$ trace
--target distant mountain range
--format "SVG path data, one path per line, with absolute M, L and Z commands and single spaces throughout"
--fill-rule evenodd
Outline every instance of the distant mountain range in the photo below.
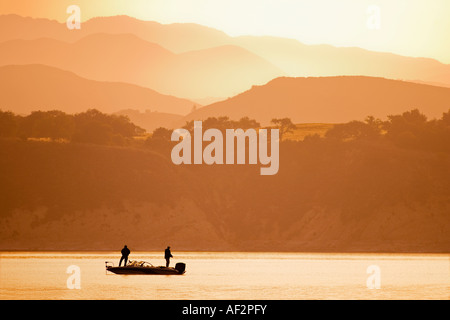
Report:
M 146 41 L 159 44 L 164 47 L 176 53 L 204 49 L 229 44 L 227 39 L 231 38 L 223 32 L 210 28 L 195 24 L 188 24 L 184 23 L 164 25 L 153 21 L 143 21 L 127 16 L 99 17 L 94 18 L 82 23 L 80 30 L 69 30 L 65 23 L 60 23 L 55 20 L 51 20 L 43 18 L 36 18 L 24 17 L 14 14 L 0 15 L 0 30 L 9 30 L 0 34 L 0 42 L 17 39 L 31 40 L 46 37 L 62 41 L 73 42 L 92 34 L 99 33 L 122 34 L 133 34 Z
M 405 57 L 388 53 L 378 53 L 356 48 L 338 48 L 327 45 L 305 45 L 296 40 L 271 37 L 231 37 L 220 31 L 193 24 L 175 24 L 165 25 L 149 21 L 142 21 L 126 16 L 94 18 L 83 23 L 81 30 L 69 30 L 64 23 L 46 19 L 36 19 L 14 15 L 0 15 L 0 29 L 9 31 L 0 33 L 0 62 L 3 86 L 6 90 L 0 99 L 0 108 L 22 113 L 38 108 L 58 108 L 67 112 L 80 111 L 93 106 L 105 112 L 115 112 L 125 109 L 138 110 L 133 116 L 144 115 L 146 110 L 187 117 L 177 121 L 182 124 L 189 119 L 226 115 L 236 119 L 245 115 L 267 124 L 274 117 L 290 117 L 296 122 L 327 122 L 334 123 L 359 119 L 369 114 L 380 117 L 418 107 L 429 116 L 438 116 L 449 107 L 449 94 L 450 78 L 450 66 L 432 59 Z M 170 116 L 160 123 L 164 126 L 178 118 Z M 150 122 L 148 128 L 158 126 L 155 116 Z M 216 102 L 203 108 L 198 101 Z M 21 67 L 8 65 L 35 65 Z M 77 88 L 70 84 L 76 81 Z M 197 110 L 186 116 L 193 109 Z
M 278 76 L 286 75 L 283 71 L 259 56 L 241 47 L 234 45 L 225 45 L 175 54 L 157 43 L 144 40 L 133 34 L 90 33 L 74 42 L 68 42 L 51 38 L 52 34 L 43 30 L 41 36 L 25 41 L 20 34 L 18 38 L 0 43 L 0 65 L 21 64 L 43 64 L 74 72 L 86 78 L 102 81 L 115 81 L 131 83 L 147 87 L 162 93 L 191 99 L 211 97 L 224 97 L 233 96 L 247 89 L 256 84 L 263 84 Z M 83 30 L 90 28 L 83 24 Z
M 0 67 L 0 85 L 2 92 L 0 99 L 0 109 L 13 111 L 17 113 L 27 114 L 32 111 L 39 110 L 61 110 L 68 113 L 82 112 L 93 107 L 103 112 L 111 113 L 126 109 L 148 110 L 180 114 L 187 114 L 192 109 L 194 102 L 187 100 L 160 94 L 150 89 L 126 83 L 112 82 L 102 82 L 85 79 L 73 73 L 44 65 L 13 65 Z
M 86 78 L 101 81 L 115 81 L 135 84 L 151 88 L 159 92 L 184 97 L 196 97 L 213 96 L 234 95 L 246 90 L 254 84 L 262 84 L 284 73 L 260 57 L 238 46 L 224 46 L 179 54 L 175 54 L 156 44 L 145 41 L 131 34 L 92 34 L 72 43 L 46 38 L 31 40 L 11 40 L 0 44 L 0 64 L 4 65 L 19 64 L 43 64 L 74 72 Z
M 75 50 L 77 54 L 68 54 L 74 64 L 83 64 L 87 68 L 85 60 L 90 60 L 90 64 L 95 67 L 99 58 L 104 69 L 109 63 L 119 70 L 130 68 L 120 80 L 117 74 L 113 80 L 130 82 L 149 86 L 154 90 L 192 99 L 210 97 L 227 97 L 249 89 L 251 85 L 259 85 L 279 76 L 303 77 L 308 76 L 320 76 L 359 75 L 450 85 L 450 66 L 429 58 L 411 58 L 388 53 L 373 52 L 357 48 L 339 48 L 327 45 L 306 45 L 296 40 L 272 37 L 231 37 L 220 31 L 193 24 L 173 24 L 165 25 L 150 21 L 142 21 L 126 16 L 119 16 L 95 18 L 83 23 L 81 30 L 68 30 L 65 24 L 45 19 L 35 19 L 22 17 L 15 15 L 2 15 L 0 19 L 0 29 L 10 31 L 0 34 L 0 42 L 18 39 L 23 39 L 20 43 L 3 44 L 1 50 L 3 57 L 13 54 L 22 48 L 43 48 L 34 52 L 36 60 L 53 58 L 45 49 L 52 44 L 39 42 L 29 43 L 24 40 L 34 40 L 42 38 L 52 38 L 66 43 L 53 44 L 62 50 L 67 56 L 67 50 Z M 103 80 L 114 72 L 112 71 L 102 74 L 101 66 L 90 71 L 98 76 L 95 80 Z M 15 58 L 15 63 L 21 63 L 20 59 L 29 59 L 29 55 L 23 50 L 22 54 Z M 102 34 L 81 42 L 76 42 L 93 34 Z M 83 76 L 90 77 L 81 70 L 72 70 Z M 130 75 L 135 72 L 135 81 L 129 81 Z M 106 38 L 106 34 L 123 36 Z M 166 63 L 171 54 L 175 60 Z M 65 69 L 64 65 L 53 65 Z M 142 65 L 140 69 L 136 70 L 136 65 Z M 43 63 L 41 60 L 32 63 Z M 0 63 L 5 64 L 2 57 Z M 132 38 L 131 34 L 140 39 Z M 155 77 L 160 80 L 151 80 Z

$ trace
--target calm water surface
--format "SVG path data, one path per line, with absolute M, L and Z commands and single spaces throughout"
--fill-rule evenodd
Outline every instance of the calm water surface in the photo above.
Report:
M 117 266 L 120 257 L 118 253 L 92 252 L 88 253 L 82 252 L 64 253 L 56 252 L 0 252 L 0 299 L 36 299 L 40 300 L 55 299 L 81 299 L 94 300 L 127 299 L 173 300 L 186 299 L 232 299 L 257 300 L 327 299 L 450 299 L 450 257 L 445 255 L 397 254 L 322 254 L 300 253 L 236 253 L 180 252 L 173 251 L 172 266 L 177 262 L 184 262 L 187 266 L 187 273 L 182 276 L 136 275 L 116 275 L 105 271 L 105 261 L 112 261 Z M 155 265 L 165 265 L 162 252 L 132 252 L 130 259 L 147 261 Z M 69 266 L 78 266 L 80 271 L 80 289 L 68 289 L 67 279 L 73 274 L 67 272 Z M 367 272 L 368 266 L 379 266 L 380 289 L 368 289 L 367 278 L 377 276 Z

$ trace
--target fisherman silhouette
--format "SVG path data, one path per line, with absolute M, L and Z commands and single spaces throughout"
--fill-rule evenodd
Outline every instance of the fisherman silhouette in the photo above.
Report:
M 168 246 L 165 250 L 165 257 L 166 263 L 166 267 L 169 267 L 170 262 L 170 258 L 172 258 L 173 257 L 170 250 L 170 246 Z
M 127 265 L 128 257 L 130 253 L 130 251 L 127 247 L 127 245 L 126 244 L 122 250 L 121 249 L 122 256 L 119 263 L 119 267 L 120 267 L 123 260 L 124 260 L 124 266 L 126 266 Z

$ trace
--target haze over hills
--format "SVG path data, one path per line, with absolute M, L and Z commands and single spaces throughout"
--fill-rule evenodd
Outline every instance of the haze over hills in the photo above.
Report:
M 122 82 L 134 84 L 179 97 L 203 98 L 208 97 L 230 97 L 198 110 L 177 122 L 182 125 L 189 120 L 226 115 L 236 120 L 247 115 L 267 125 L 272 118 L 289 117 L 296 123 L 318 122 L 337 123 L 363 118 L 368 114 L 380 117 L 418 107 L 430 117 L 439 117 L 448 105 L 448 89 L 425 85 L 429 82 L 437 84 L 446 82 L 450 67 L 431 59 L 410 58 L 386 53 L 377 53 L 357 48 L 337 48 L 325 45 L 319 46 L 305 45 L 295 40 L 270 37 L 229 37 L 224 33 L 213 29 L 191 24 L 164 25 L 123 16 L 96 18 L 83 23 L 81 30 L 71 31 L 63 24 L 51 20 L 26 18 L 14 15 L 2 15 L 0 19 L 0 27 L 14 26 L 12 33 L 0 33 L 0 65 L 27 64 L 43 64 L 69 71 L 91 80 Z M 115 101 L 124 101 L 119 108 L 112 108 L 114 112 L 126 109 L 148 110 L 171 114 L 187 115 L 197 103 L 191 102 L 180 108 L 166 105 L 159 102 L 141 103 L 126 101 L 131 95 Z M 15 111 L 22 112 L 24 104 L 39 105 L 55 105 L 55 97 L 49 94 L 37 101 L 26 100 L 27 95 L 31 97 L 37 92 L 29 93 L 10 105 L 23 104 Z M 149 129 L 159 125 L 154 121 L 159 118 L 162 126 L 169 126 L 176 117 L 166 116 L 146 119 Z M 347 74 L 370 75 L 391 78 L 407 78 L 425 84 L 413 84 L 408 82 L 359 76 L 349 77 L 334 76 Z M 282 74 L 316 75 L 320 78 L 279 78 Z M 93 101 L 84 104 L 99 104 Z
M 306 45 L 296 40 L 271 37 L 238 37 L 233 40 L 235 44 L 254 52 L 279 67 L 289 75 L 297 77 L 338 76 L 343 75 L 370 76 L 412 81 L 419 80 L 425 82 L 446 85 L 450 85 L 450 65 L 443 64 L 436 60 L 428 58 L 415 58 L 380 52 L 375 52 L 355 47 L 336 47 L 329 45 Z
M 13 14 L 7 15 L 0 15 L 0 30 L 9 30 L 8 32 L 0 33 L 0 42 L 16 39 L 24 39 L 28 40 L 46 37 L 69 42 L 74 42 L 88 35 L 98 33 L 123 34 L 133 34 L 146 41 L 159 44 L 173 52 L 178 53 L 195 50 L 199 50 L 229 44 L 229 37 L 224 32 L 196 24 L 184 23 L 169 24 L 167 25 L 152 21 L 143 21 L 128 16 L 98 17 L 83 22 L 81 30 L 69 30 L 65 23 L 59 23 L 58 21 L 41 18 L 24 17 Z
M 142 21 L 126 16 L 120 16 L 95 18 L 83 23 L 81 30 L 71 31 L 66 28 L 65 24 L 43 19 L 26 18 L 15 15 L 2 15 L 0 19 L 0 29 L 13 31 L 0 34 L 0 42 L 15 39 L 34 39 L 47 37 L 69 42 L 74 42 L 92 34 L 99 33 L 119 34 L 124 33 L 133 34 L 148 42 L 155 43 L 174 53 L 179 53 L 233 45 L 249 51 L 276 66 L 286 75 L 295 77 L 316 76 L 359 75 L 382 77 L 397 79 L 435 83 L 450 84 L 450 66 L 429 58 L 413 58 L 387 53 L 372 52 L 358 48 L 340 48 L 327 45 L 306 45 L 296 40 L 273 37 L 257 37 L 253 36 L 237 37 L 231 37 L 220 31 L 193 24 L 173 24 L 165 25 L 149 21 Z M 205 93 L 197 99 L 209 96 Z M 222 94 L 223 98 L 230 94 Z
M 112 81 L 125 82 L 147 87 L 162 93 L 193 99 L 213 96 L 232 96 L 246 90 L 255 84 L 262 84 L 276 77 L 284 74 L 281 70 L 258 56 L 238 46 L 227 45 L 203 50 L 186 52 L 181 54 L 175 54 L 157 44 L 145 41 L 132 34 L 109 34 L 104 33 L 89 35 L 73 43 L 64 42 L 48 38 L 41 38 L 33 40 L 12 40 L 0 43 L 0 65 L 21 64 L 43 64 L 74 72 L 86 78 L 101 81 Z
M 26 114 L 32 111 L 39 110 L 45 111 L 57 109 L 69 113 L 81 112 L 91 108 L 104 112 L 111 113 L 130 108 L 143 111 L 148 110 L 180 114 L 188 114 L 195 102 L 161 94 L 150 89 L 126 83 L 112 82 L 101 82 L 82 78 L 74 73 L 43 65 L 12 65 L 0 67 L 0 84 L 2 91 L 0 98 L 0 109 Z
M 186 116 L 182 122 L 193 120 L 203 120 L 209 117 L 228 116 L 234 120 L 247 116 L 260 122 L 264 125 L 268 125 L 273 118 L 288 117 L 295 123 L 314 123 L 318 122 L 339 123 L 354 120 L 362 120 L 368 115 L 384 119 L 389 114 L 401 113 L 418 107 L 429 117 L 440 117 L 450 107 L 450 88 L 446 88 L 381 78 L 367 77 L 342 76 L 340 77 L 291 78 L 277 78 L 262 86 L 257 86 L 232 98 L 200 108 Z

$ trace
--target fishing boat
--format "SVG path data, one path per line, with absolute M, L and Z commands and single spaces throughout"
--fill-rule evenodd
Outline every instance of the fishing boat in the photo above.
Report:
M 148 262 L 144 261 L 131 261 L 125 266 L 115 267 L 112 262 L 106 261 L 105 264 L 107 272 L 111 272 L 116 274 L 129 275 L 181 275 L 185 273 L 186 265 L 183 263 L 177 263 L 173 269 L 173 267 L 155 266 Z

